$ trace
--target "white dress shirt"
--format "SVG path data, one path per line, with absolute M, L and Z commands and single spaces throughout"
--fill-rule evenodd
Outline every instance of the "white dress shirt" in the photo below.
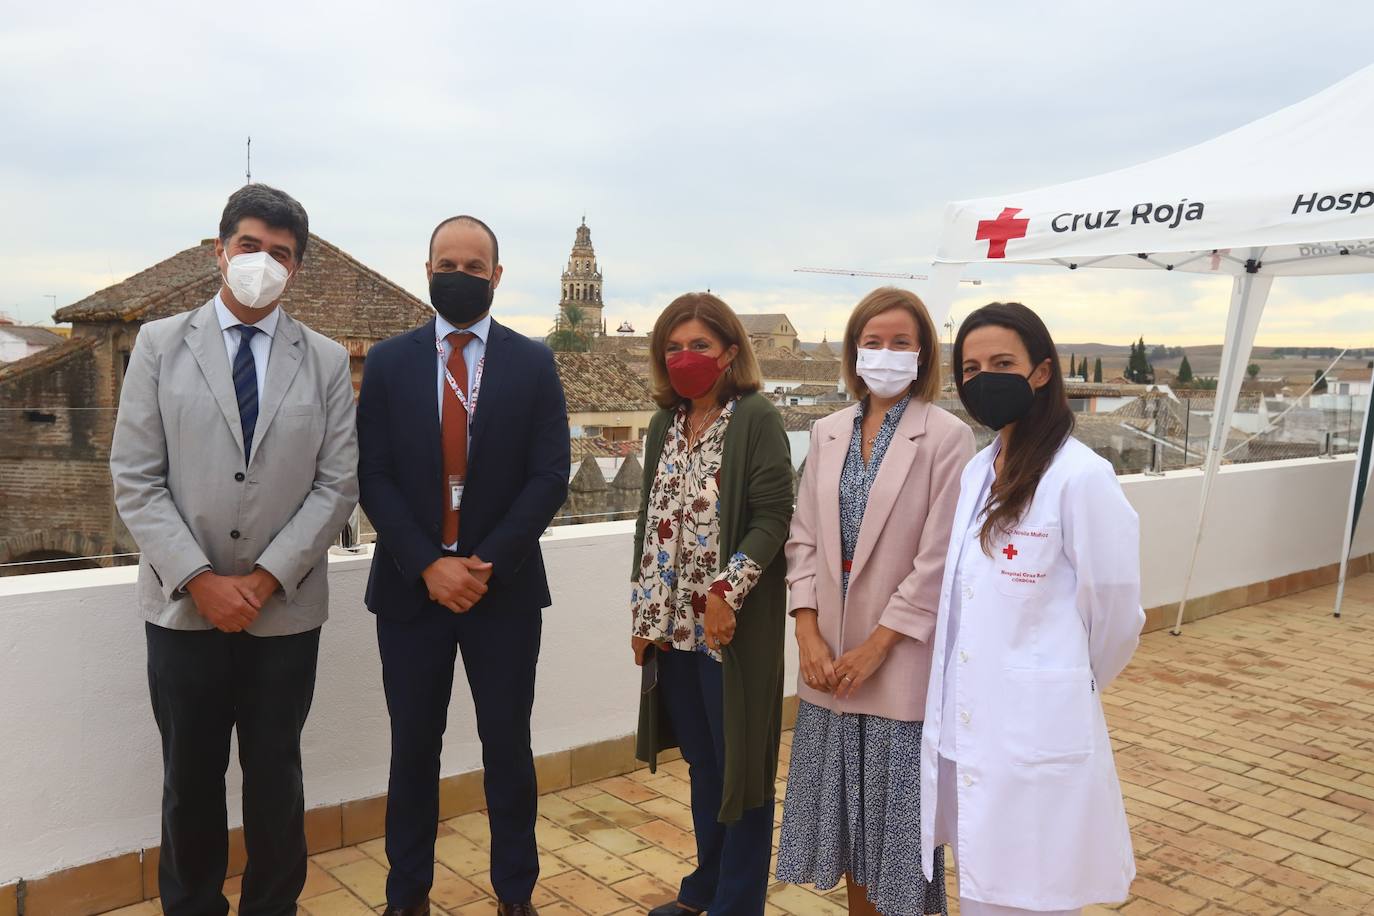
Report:
M 465 395 L 470 395 L 473 389 L 478 363 L 483 358 L 491 323 L 490 313 L 465 329 L 457 328 L 440 315 L 436 315 L 436 338 L 442 350 L 442 355 L 436 350 L 437 395 L 439 419 L 441 426 L 444 401 L 444 390 L 447 385 L 445 370 L 452 351 L 452 344 L 446 339 L 449 334 L 462 330 L 475 335 L 464 344 L 463 356 L 467 370 Z M 457 542 L 443 545 L 445 550 L 454 551 Z M 480 407 L 480 389 L 478 393 Z
M 444 389 L 447 384 L 445 376 L 445 368 L 451 355 L 452 345 L 447 339 L 448 335 L 457 331 L 466 331 L 474 335 L 463 347 L 463 356 L 467 370 L 465 396 L 472 392 L 478 363 L 484 355 L 492 319 L 489 313 L 476 323 L 464 329 L 457 328 L 441 316 L 436 315 L 436 338 L 442 348 L 442 357 L 436 352 L 438 407 L 441 423 L 444 398 Z
M 252 336 L 250 340 L 250 348 L 254 358 L 257 381 L 257 387 L 260 403 L 265 386 L 266 374 L 272 339 L 280 317 L 279 309 L 273 308 L 271 312 L 253 325 L 261 332 Z M 222 332 L 232 374 L 232 369 L 242 338 L 237 328 L 242 322 L 230 312 L 217 292 L 214 300 L 215 310 Z

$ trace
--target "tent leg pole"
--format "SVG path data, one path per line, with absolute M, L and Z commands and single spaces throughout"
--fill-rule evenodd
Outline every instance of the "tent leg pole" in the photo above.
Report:
M 1354 515 L 1354 503 L 1356 490 L 1359 485 L 1360 463 L 1357 459 L 1353 474 L 1351 501 L 1344 530 L 1338 574 L 1338 582 L 1337 593 L 1333 613 L 1333 618 L 1340 619 L 1346 583 L 1349 559 L 1353 537 Z
M 1233 282 L 1221 363 L 1218 375 L 1218 388 L 1212 420 L 1212 426 L 1203 467 L 1203 477 L 1197 531 L 1172 635 L 1181 635 L 1183 619 L 1203 536 L 1212 486 L 1220 466 L 1247 359 L 1250 355 L 1255 334 L 1273 279 L 1256 271 L 1237 276 Z M 1251 248 L 1249 262 L 1258 265 L 1264 249 Z
M 1181 635 L 1188 595 L 1194 573 L 1203 535 L 1203 528 L 1205 523 L 1210 481 L 1208 477 L 1204 475 L 1203 490 L 1200 503 L 1197 531 L 1184 584 L 1183 594 L 1179 602 L 1175 624 L 1171 630 L 1171 635 L 1176 636 Z M 1209 454 L 1206 461 L 1210 462 L 1210 455 L 1211 445 L 1209 444 Z
M 1357 514 L 1362 503 L 1362 489 L 1367 482 L 1371 453 L 1371 416 L 1374 412 L 1374 404 L 1367 400 L 1361 436 L 1358 446 L 1355 466 L 1352 477 L 1351 495 L 1343 535 L 1338 575 L 1338 586 L 1333 617 L 1340 619 L 1355 528 L 1358 523 Z M 1371 371 L 1371 384 L 1374 384 L 1374 371 Z

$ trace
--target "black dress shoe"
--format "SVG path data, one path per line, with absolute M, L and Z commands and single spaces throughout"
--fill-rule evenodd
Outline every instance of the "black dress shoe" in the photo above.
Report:
M 689 907 L 675 900 L 664 904 L 650 911 L 648 916 L 698 916 L 706 911 Z
M 428 900 L 408 907 L 397 906 L 388 904 L 382 916 L 430 916 L 430 904 Z
M 498 916 L 537 916 L 537 910 L 530 902 L 514 903 L 498 902 Z

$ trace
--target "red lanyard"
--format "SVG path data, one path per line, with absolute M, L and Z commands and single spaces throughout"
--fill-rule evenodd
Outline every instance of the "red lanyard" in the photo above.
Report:
M 474 375 L 474 380 L 470 397 L 464 395 L 461 388 L 448 368 L 441 340 L 436 338 L 436 350 L 444 365 L 444 373 L 447 383 L 467 413 L 468 425 L 472 423 L 475 415 L 484 369 L 485 353 L 478 362 Z

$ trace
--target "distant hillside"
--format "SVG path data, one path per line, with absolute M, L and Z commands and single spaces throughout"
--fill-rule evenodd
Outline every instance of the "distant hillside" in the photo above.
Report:
M 1097 343 L 1056 343 L 1056 347 L 1063 353 L 1075 353 L 1080 356 L 1097 357 L 1113 357 L 1118 356 L 1125 357 L 1129 355 L 1130 345 L 1112 345 Z

